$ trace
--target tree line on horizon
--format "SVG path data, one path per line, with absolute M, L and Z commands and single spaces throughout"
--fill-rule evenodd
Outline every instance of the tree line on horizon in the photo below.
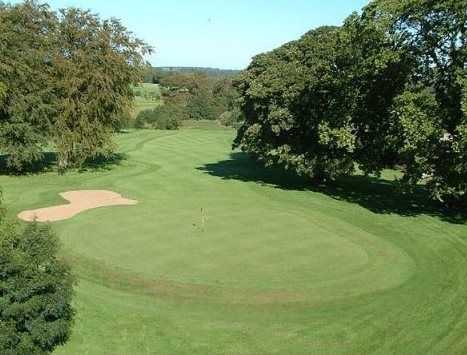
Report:
M 152 127 L 158 129 L 177 129 L 186 120 L 218 120 L 222 125 L 233 126 L 243 119 L 237 105 L 238 93 L 233 84 L 236 77 L 231 74 L 221 75 L 217 72 L 214 76 L 204 71 L 186 69 L 181 71 L 174 70 L 159 72 L 156 80 L 152 80 L 159 85 L 162 96 L 163 105 L 154 108 L 141 111 L 137 116 L 134 124 L 136 128 Z M 149 68 L 149 73 L 153 73 L 153 68 Z
M 213 78 L 224 78 L 233 77 L 239 74 L 242 70 L 230 69 L 225 69 L 206 67 L 197 67 L 163 66 L 154 66 L 150 65 L 146 71 L 144 75 L 143 81 L 146 83 L 160 84 L 160 79 L 173 74 L 203 74 Z
M 467 2 L 456 0 L 373 0 L 360 13 L 351 14 L 340 27 L 326 26 L 310 31 L 298 40 L 288 43 L 270 52 L 258 55 L 241 75 L 236 85 L 240 95 L 240 106 L 246 120 L 238 132 L 234 146 L 252 154 L 268 165 L 279 165 L 320 182 L 328 182 L 353 173 L 357 167 L 366 174 L 380 174 L 383 168 L 398 166 L 403 170 L 402 186 L 409 189 L 423 183 L 435 199 L 454 206 L 467 205 L 467 53 L 466 30 Z

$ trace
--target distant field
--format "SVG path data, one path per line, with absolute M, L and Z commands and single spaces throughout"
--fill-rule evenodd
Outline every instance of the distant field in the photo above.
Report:
M 70 260 L 79 279 L 74 303 L 78 313 L 71 341 L 56 354 L 230 354 L 234 355 L 305 354 L 467 354 L 467 225 L 419 201 L 402 199 L 389 180 L 396 172 L 386 171 L 382 180 L 358 176 L 347 179 L 330 188 L 311 189 L 309 182 L 280 171 L 263 168 L 243 154 L 230 150 L 235 131 L 218 128 L 211 122 L 202 129 L 182 129 L 178 131 L 143 130 L 122 134 L 118 138 L 121 153 L 126 157 L 120 164 L 80 173 L 72 172 L 62 176 L 51 173 L 21 177 L 0 177 L 5 203 L 12 216 L 21 210 L 43 207 L 60 202 L 59 192 L 81 189 L 108 189 L 139 201 L 139 205 L 94 209 L 53 225 L 62 240 L 65 257 Z
M 151 109 L 158 106 L 162 104 L 161 93 L 160 88 L 158 84 L 143 83 L 133 89 L 135 94 L 135 98 L 134 107 L 132 115 L 134 119 L 138 114 L 140 112 L 146 109 Z

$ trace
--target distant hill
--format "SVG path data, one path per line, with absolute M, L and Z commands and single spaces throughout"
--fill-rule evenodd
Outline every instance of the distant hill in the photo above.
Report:
M 185 73 L 200 72 L 204 73 L 210 76 L 233 76 L 241 72 L 239 71 L 241 70 L 225 69 L 214 68 L 206 67 L 154 67 L 155 71 L 156 70 L 167 72 L 181 72 Z
M 184 74 L 198 73 L 202 73 L 212 78 L 220 79 L 227 78 L 235 76 L 241 72 L 240 70 L 223 69 L 206 67 L 179 67 L 175 66 L 171 67 L 166 66 L 164 67 L 149 67 L 145 73 L 143 82 L 148 83 L 158 83 L 161 77 L 167 76 L 179 73 Z

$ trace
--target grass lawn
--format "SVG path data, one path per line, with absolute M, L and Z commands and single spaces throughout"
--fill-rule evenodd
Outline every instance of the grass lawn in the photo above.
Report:
M 78 312 L 72 339 L 56 354 L 252 354 L 467 354 L 467 226 L 464 221 L 445 214 L 416 195 L 402 198 L 389 181 L 360 177 L 349 178 L 330 188 L 311 188 L 307 182 L 277 170 L 261 168 L 242 153 L 230 152 L 234 131 L 227 129 L 183 129 L 179 131 L 140 130 L 120 135 L 118 141 L 124 159 L 117 165 L 58 176 L 54 172 L 22 177 L 0 177 L 5 203 L 12 216 L 22 210 L 43 207 L 60 202 L 59 192 L 80 189 L 108 189 L 139 201 L 139 205 L 103 208 L 85 212 L 72 219 L 52 224 L 62 240 L 64 256 L 72 262 L 79 281 L 76 291 L 75 306 Z M 383 176 L 389 178 L 394 174 L 388 170 Z

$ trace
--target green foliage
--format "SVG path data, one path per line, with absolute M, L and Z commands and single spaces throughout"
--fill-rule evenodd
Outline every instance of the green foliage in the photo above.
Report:
M 69 266 L 57 257 L 59 246 L 57 237 L 53 234 L 48 226 L 41 226 L 36 223 L 29 224 L 20 234 L 16 227 L 5 222 L 2 217 L 0 241 L 0 353 L 7 355 L 24 354 L 47 354 L 52 352 L 57 346 L 62 345 L 69 339 L 74 312 L 71 306 L 74 279 L 71 274 Z
M 146 84 L 140 84 L 136 86 L 133 88 L 133 92 L 136 98 L 138 98 L 142 99 L 146 101 L 160 101 L 161 97 L 161 91 L 159 85 L 155 84 L 148 84 L 144 83 Z
M 56 20 L 46 5 L 39 5 L 28 1 L 21 5 L 13 6 L 0 3 L 0 97 L 0 148 L 3 154 L 8 154 L 7 165 L 14 170 L 21 170 L 26 165 L 42 157 L 42 149 L 47 143 L 47 138 L 50 133 L 56 110 L 54 104 L 56 97 L 54 90 L 54 70 L 51 64 L 51 56 L 54 51 L 54 39 L 48 35 L 55 31 Z
M 160 85 L 173 91 L 178 91 L 194 93 L 201 89 L 207 88 L 210 80 L 208 76 L 204 74 L 195 72 L 193 73 L 187 73 L 173 72 L 163 76 L 159 81 Z
M 219 121 L 223 126 L 232 127 L 238 129 L 242 125 L 244 121 L 244 117 L 242 113 L 239 109 L 239 108 L 234 107 L 231 111 L 226 111 L 219 116 Z
M 404 181 L 412 185 L 416 183 L 426 176 L 433 173 L 429 160 L 430 155 L 435 153 L 432 148 L 436 145 L 442 136 L 442 129 L 439 122 L 437 113 L 438 109 L 434 94 L 429 90 L 421 88 L 417 90 L 408 90 L 403 93 L 394 100 L 393 113 L 395 117 L 395 121 L 398 122 L 399 145 L 400 160 L 406 168 L 405 169 Z
M 387 35 L 387 27 L 379 22 L 378 15 L 365 10 L 361 16 L 351 15 L 345 22 L 339 33 L 346 38 L 348 56 L 352 62 L 348 67 L 344 69 L 341 75 L 351 79 L 344 85 L 355 92 L 353 100 L 354 109 L 350 114 L 357 139 L 357 145 L 354 155 L 354 160 L 365 173 L 379 174 L 381 170 L 398 162 L 398 149 L 394 137 L 399 134 L 396 130 L 397 124 L 392 113 L 394 99 L 405 90 L 406 83 L 411 74 L 414 58 L 408 51 L 405 45 L 398 43 L 397 39 Z M 333 95 L 340 95 L 337 90 Z
M 205 90 L 197 90 L 194 94 L 189 97 L 186 107 L 186 109 L 189 119 L 198 120 L 212 120 L 216 119 L 216 114 L 210 94 Z
M 60 170 L 81 164 L 86 160 L 98 156 L 111 154 L 114 149 L 112 133 L 121 126 L 121 119 L 128 111 L 133 101 L 131 85 L 140 81 L 145 65 L 142 55 L 151 50 L 144 43 L 137 39 L 116 19 L 103 20 L 88 11 L 76 9 L 64 9 L 54 13 L 47 5 L 40 5 L 32 0 L 16 5 L 0 5 L 0 42 L 4 44 L 0 48 L 0 79 L 3 89 L 3 107 L 0 113 L 0 148 L 8 157 L 7 163 L 12 169 L 23 170 L 29 164 L 41 158 L 43 147 L 52 142 L 56 145 Z
M 114 130 L 118 132 L 122 132 L 121 131 L 132 127 L 133 123 L 133 119 L 131 114 L 127 111 L 121 114 L 119 120 L 115 122 L 114 126 Z
M 172 103 L 181 107 L 186 111 L 186 119 L 199 120 L 216 120 L 222 113 L 233 109 L 235 105 L 235 101 L 238 95 L 232 83 L 232 78 L 226 77 L 210 76 L 203 72 L 184 72 L 173 71 L 164 73 L 160 80 L 164 101 Z
M 152 70 L 156 78 L 160 78 L 169 75 L 173 73 L 181 73 L 185 74 L 200 73 L 216 79 L 228 78 L 233 77 L 239 74 L 240 70 L 224 69 L 205 67 L 153 67 Z
M 367 8 L 367 12 L 373 14 L 378 23 L 382 23 L 396 40 L 399 46 L 405 46 L 414 60 L 411 76 L 407 83 L 407 90 L 411 91 L 413 87 L 421 87 L 430 94 L 417 95 L 405 94 L 395 103 L 399 108 L 403 138 L 402 149 L 407 167 L 406 179 L 413 185 L 418 182 L 417 177 L 427 173 L 431 178 L 427 182 L 435 198 L 452 203 L 466 202 L 467 186 L 467 173 L 464 143 L 463 128 L 467 121 L 465 109 L 465 82 L 467 75 L 467 41 L 466 37 L 467 5 L 465 1 L 448 0 L 436 1 L 412 0 L 397 1 L 389 0 L 377 0 Z M 414 135 L 421 144 L 415 145 L 419 148 L 407 150 L 407 141 L 413 141 Z M 419 130 L 406 128 L 409 120 L 413 126 L 419 124 Z
M 216 81 L 212 86 L 211 92 L 212 98 L 212 105 L 214 112 L 214 114 L 218 117 L 223 113 L 227 111 L 236 111 L 236 114 L 239 114 L 239 109 L 237 103 L 238 97 L 238 93 L 234 85 L 232 78 L 226 78 Z
M 175 130 L 179 128 L 179 123 L 184 117 L 184 113 L 179 106 L 175 105 L 165 105 L 154 108 L 155 109 L 144 110 L 139 113 L 135 121 L 135 128 L 142 128 L 149 127 L 157 129 L 166 130 Z
M 119 123 L 121 116 L 131 104 L 133 99 L 133 92 L 130 85 L 137 83 L 145 66 L 140 52 L 146 50 L 144 43 L 134 38 L 118 20 L 114 19 L 101 21 L 98 17 L 89 12 L 76 9 L 69 9 L 60 11 L 59 34 L 60 55 L 56 63 L 58 75 L 61 79 L 58 83 L 59 97 L 59 113 L 53 130 L 60 133 L 52 136 L 58 149 L 59 168 L 63 169 L 71 165 L 80 165 L 87 159 L 99 156 L 109 156 L 113 151 L 112 132 Z
M 133 124 L 135 119 L 140 112 L 146 109 L 151 109 L 160 106 L 165 102 L 162 99 L 162 88 L 157 84 L 145 83 L 141 83 L 133 87 L 133 92 L 135 96 L 131 113 L 131 125 Z
M 356 164 L 363 172 L 379 174 L 385 167 L 397 164 L 404 166 L 405 175 L 402 181 L 412 188 L 428 176 L 427 186 L 438 200 L 465 200 L 467 173 L 464 148 L 464 128 L 467 120 L 465 99 L 467 50 L 465 32 L 467 5 L 465 1 L 377 0 L 370 3 L 360 15 L 352 14 L 340 28 L 326 27 L 311 31 L 298 40 L 287 44 L 271 52 L 257 56 L 238 81 L 241 108 L 246 118 L 234 143 L 243 150 L 251 153 L 268 164 L 275 164 L 294 169 L 297 173 L 321 180 L 334 179 L 339 176 L 352 174 Z
M 7 89 L 5 84 L 1 82 L 0 83 L 0 110 L 2 110 L 4 105 L 4 102 L 6 94 Z
M 351 47 L 348 38 L 335 27 L 323 27 L 308 33 L 298 41 L 287 44 L 273 52 L 256 57 L 237 83 L 240 94 L 242 110 L 246 118 L 245 123 L 239 131 L 235 144 L 245 151 L 253 153 L 268 164 L 279 164 L 294 169 L 297 173 L 321 180 L 351 173 L 354 169 L 353 156 L 356 146 L 355 129 L 352 120 L 352 113 L 355 112 L 358 92 L 352 84 L 354 78 L 351 73 L 353 63 L 349 53 Z

